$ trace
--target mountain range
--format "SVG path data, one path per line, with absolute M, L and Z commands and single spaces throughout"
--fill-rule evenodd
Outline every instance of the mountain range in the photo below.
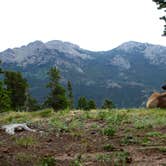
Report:
M 144 106 L 149 95 L 154 91 L 161 91 L 161 86 L 166 80 L 166 47 L 164 46 L 150 44 L 131 41 L 124 43 L 114 49 L 106 51 L 91 51 L 81 48 L 77 45 L 67 42 L 56 40 L 55 40 L 44 43 L 40 41 L 35 41 L 19 48 L 8 49 L 0 53 L 0 57 L 4 69 L 13 70 L 22 72 L 24 76 L 28 81 L 30 85 L 30 93 L 41 103 L 47 95 L 49 90 L 45 87 L 48 81 L 47 71 L 52 67 L 55 66 L 61 71 L 61 82 L 66 88 L 67 81 L 70 80 L 73 86 L 73 91 L 76 103 L 80 96 L 85 96 L 89 99 L 94 99 L 100 107 L 104 99 L 108 98 L 112 100 L 117 107 L 140 107 Z

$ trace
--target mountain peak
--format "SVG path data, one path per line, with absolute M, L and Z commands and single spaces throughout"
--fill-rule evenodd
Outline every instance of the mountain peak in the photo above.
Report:
M 118 48 L 125 49 L 123 50 L 130 49 L 136 47 L 138 47 L 142 45 L 146 45 L 143 43 L 142 43 L 134 41 L 130 41 L 126 42 L 120 45 Z
M 45 45 L 42 41 L 38 40 L 37 40 L 33 42 L 32 42 L 27 45 L 27 47 L 34 48 L 38 48 L 45 47 Z
M 49 41 L 45 43 L 46 46 L 51 49 L 61 49 L 65 47 L 70 48 L 68 47 L 73 48 L 79 48 L 79 46 L 71 43 L 69 42 L 65 42 L 58 40 L 51 40 L 53 41 Z

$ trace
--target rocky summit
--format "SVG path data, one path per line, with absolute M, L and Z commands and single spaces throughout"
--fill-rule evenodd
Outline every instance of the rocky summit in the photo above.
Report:
M 4 69 L 21 71 L 30 84 L 30 91 L 32 95 L 42 102 L 45 96 L 47 96 L 48 91 L 46 85 L 48 80 L 47 73 L 51 66 L 56 66 L 61 72 L 62 77 L 61 82 L 65 87 L 69 79 L 72 83 L 75 100 L 75 103 L 80 96 L 85 96 L 90 99 L 91 98 L 95 99 L 99 107 L 105 98 L 111 98 L 117 107 L 140 107 L 144 106 L 149 94 L 156 90 L 161 92 L 161 86 L 166 80 L 165 72 L 166 70 L 166 47 L 158 45 L 154 45 L 147 43 L 141 43 L 132 41 L 124 43 L 119 46 L 118 47 L 108 51 L 101 51 L 95 52 L 80 48 L 79 46 L 68 42 L 55 40 L 45 43 L 38 41 L 33 42 L 19 48 L 8 49 L 0 53 L 0 57 Z

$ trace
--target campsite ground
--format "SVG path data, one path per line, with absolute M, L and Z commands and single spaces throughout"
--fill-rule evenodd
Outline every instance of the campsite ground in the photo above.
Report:
M 9 135 L 0 129 L 0 166 L 28 166 L 32 165 L 37 166 L 51 166 L 55 165 L 60 166 L 83 166 L 81 165 L 94 166 L 116 165 L 118 166 L 122 165 L 147 166 L 166 166 L 166 110 L 155 109 L 151 110 L 142 109 L 104 110 L 80 111 L 81 110 L 71 111 L 66 110 L 55 113 L 50 109 L 45 110 L 36 112 L 10 112 L 1 114 L 0 119 L 0 125 L 12 123 L 19 123 L 26 122 L 29 127 L 38 130 L 34 133 L 25 131 L 16 133 L 15 135 Z

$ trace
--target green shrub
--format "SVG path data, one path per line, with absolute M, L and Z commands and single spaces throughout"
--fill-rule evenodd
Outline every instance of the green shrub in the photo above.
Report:
M 113 153 L 114 162 L 114 166 L 118 166 L 121 165 L 123 166 L 128 165 L 126 164 L 132 162 L 129 160 L 131 160 L 129 152 L 123 151 L 121 152 L 117 152 Z
M 113 161 L 112 156 L 113 155 L 105 154 L 99 154 L 96 156 L 96 160 L 102 163 L 111 163 Z
M 159 132 L 149 132 L 145 135 L 152 137 L 160 137 L 162 134 Z
M 37 115 L 44 118 L 48 117 L 52 117 L 51 116 L 53 113 L 52 109 L 44 109 L 46 110 L 39 111 L 38 110 Z
M 138 138 L 135 137 L 131 135 L 128 135 L 124 137 L 121 141 L 121 143 L 126 145 L 135 144 L 139 143 L 139 142 Z
M 114 136 L 116 131 L 115 128 L 114 128 L 111 126 L 108 127 L 103 129 L 102 130 L 102 134 L 108 136 Z
M 159 148 L 159 151 L 163 153 L 166 153 L 166 147 L 163 147 Z
M 112 151 L 116 148 L 111 144 L 107 144 L 103 146 L 103 149 L 106 151 Z
M 45 156 L 47 157 L 40 158 L 39 164 L 36 165 L 38 166 L 56 166 L 56 159 L 51 156 Z
M 16 154 L 16 160 L 19 160 L 19 162 L 24 162 L 22 163 L 28 162 L 33 160 L 34 156 L 32 154 L 20 152 Z
M 69 132 L 69 128 L 67 123 L 65 121 L 58 118 L 54 118 L 50 119 L 49 123 L 56 131 L 61 132 Z
M 14 137 L 14 140 L 17 145 L 25 147 L 29 147 L 30 145 L 30 147 L 36 145 L 37 144 L 37 140 L 30 136 L 26 137 L 28 136 L 24 137 L 26 136 L 22 137 Z

